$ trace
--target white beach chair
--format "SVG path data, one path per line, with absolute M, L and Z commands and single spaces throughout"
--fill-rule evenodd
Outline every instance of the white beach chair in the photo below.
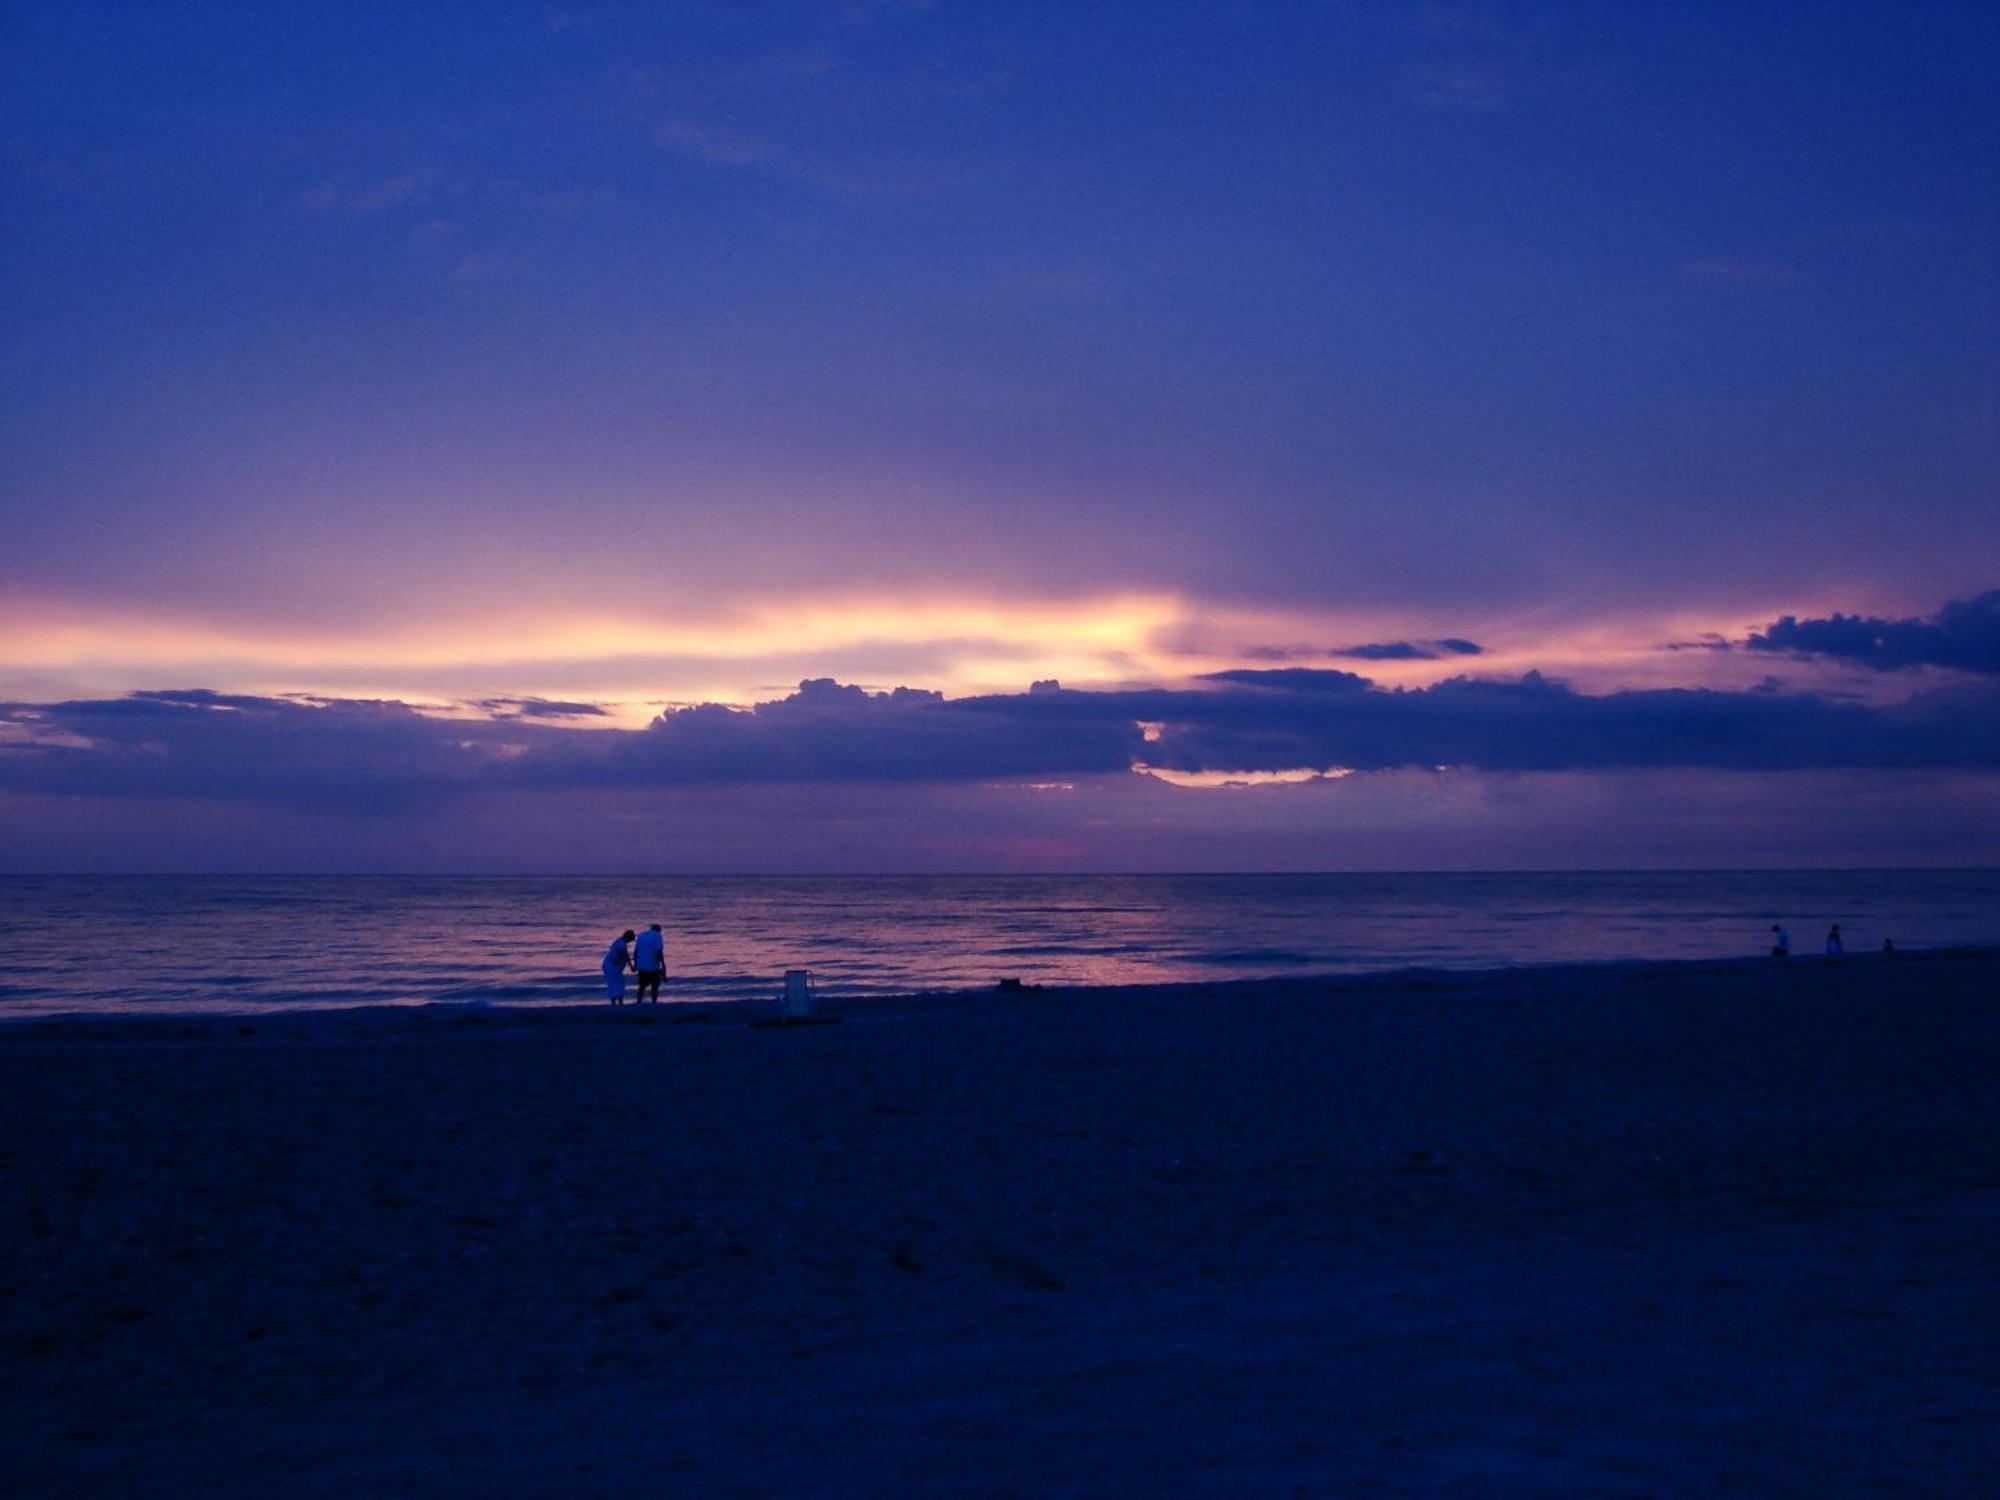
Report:
M 777 997 L 777 1013 L 751 1019 L 748 1024 L 760 1028 L 814 1027 L 837 1024 L 843 1019 L 837 1015 L 817 1014 L 817 993 L 810 971 L 802 969 L 785 970 L 785 988 Z
M 787 1020 L 801 1020 L 811 1018 L 817 1000 L 810 970 L 790 969 L 785 972 L 785 988 L 780 1000 L 780 1015 Z

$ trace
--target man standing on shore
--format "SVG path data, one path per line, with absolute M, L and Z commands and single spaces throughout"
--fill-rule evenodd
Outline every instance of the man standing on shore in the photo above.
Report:
M 644 1003 L 649 994 L 654 1004 L 659 1004 L 659 992 L 664 973 L 664 940 L 660 924 L 654 923 L 636 941 L 633 960 L 637 982 L 637 1003 Z

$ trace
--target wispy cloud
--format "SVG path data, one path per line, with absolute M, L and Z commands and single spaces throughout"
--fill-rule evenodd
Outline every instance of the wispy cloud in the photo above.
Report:
M 1232 654 L 1244 660 L 1274 662 L 1290 662 L 1338 659 L 1385 663 L 1433 662 L 1483 655 L 1486 649 L 1474 641 L 1456 637 L 1426 640 L 1401 640 L 1365 643 L 1333 648 L 1296 644 L 1290 645 L 1260 644 L 1237 648 Z
M 515 698 L 499 697 L 475 700 L 471 706 L 483 710 L 496 719 L 563 719 L 585 717 L 606 718 L 609 711 L 602 705 L 590 702 L 558 700 L 535 697 Z
M 1415 642 L 1406 640 L 1357 645 L 1332 650 L 1328 654 L 1333 657 L 1367 661 L 1435 661 L 1457 657 L 1482 655 L 1484 648 L 1472 641 L 1457 637 Z
M 1735 650 L 1734 644 L 1726 637 L 1718 633 L 1708 632 L 1693 639 L 1669 641 L 1663 644 L 1661 649 L 1667 652 L 1714 652 L 1725 653 Z

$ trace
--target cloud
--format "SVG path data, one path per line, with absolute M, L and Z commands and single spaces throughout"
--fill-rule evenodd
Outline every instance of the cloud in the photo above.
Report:
M 1309 693 L 1336 691 L 1364 691 L 1373 686 L 1367 678 L 1348 672 L 1309 668 L 1290 667 L 1274 669 L 1231 669 L 1204 674 L 1203 680 L 1254 688 Z
M 1474 642 L 1460 638 L 1445 638 L 1439 640 L 1419 642 L 1403 641 L 1365 644 L 1331 650 L 1328 654 L 1335 657 L 1369 661 L 1433 661 L 1461 655 L 1475 656 L 1483 654 L 1484 648 Z
M 1693 651 L 1727 653 L 1736 649 L 1734 643 L 1726 637 L 1714 632 L 1706 632 L 1696 638 L 1662 643 L 1660 650 L 1677 653 Z
M 1690 768 L 1768 771 L 1829 768 L 1984 767 L 2000 766 L 2000 694 L 1989 690 L 1925 695 L 1888 707 L 1870 707 L 1801 694 L 1670 689 L 1586 695 L 1532 672 L 1514 681 L 1455 678 L 1419 691 L 1278 689 L 1257 712 L 1234 711 L 1213 701 L 1157 705 L 1160 736 L 1146 747 L 1148 763 L 1186 771 L 1341 767 L 1367 771 L 1433 765 L 1512 771 Z
M 2000 677 L 2000 588 L 1967 600 L 1948 603 L 1933 617 L 1894 620 L 1836 613 L 1828 617 L 1801 619 L 1789 614 L 1747 638 L 1745 650 L 1846 662 L 1882 671 L 1931 666 Z
M 44 704 L 0 703 L 0 788 L 55 794 L 279 801 L 321 809 L 387 813 L 482 790 L 684 785 L 1045 781 L 1148 767 L 1189 774 L 1459 767 L 1508 772 L 1688 769 L 1763 771 L 2000 767 L 2000 688 L 1984 683 L 1925 693 L 1885 707 L 1775 691 L 1643 690 L 1591 696 L 1534 673 L 1510 681 L 1455 678 L 1424 689 L 1387 691 L 1352 673 L 1306 668 L 1219 671 L 1191 690 L 1076 691 L 1042 683 L 1029 692 L 954 699 L 912 688 L 876 693 L 822 678 L 802 683 L 794 694 L 744 711 L 710 704 L 666 711 L 644 730 L 568 728 L 561 720 L 594 717 L 595 705 L 528 699 L 481 700 L 497 719 L 447 718 L 398 701 L 272 698 L 188 690 Z
M 608 710 L 596 703 L 544 699 L 536 697 L 520 698 L 501 697 L 475 700 L 472 706 L 485 710 L 496 718 L 547 718 L 606 717 Z
M 1457 657 L 1483 655 L 1486 649 L 1475 642 L 1461 638 L 1442 638 L 1434 640 L 1377 642 L 1330 648 L 1302 645 L 1261 644 L 1235 648 L 1231 654 L 1246 660 L 1279 662 L 1332 659 L 1378 662 L 1405 662 L 1446 660 Z M 1190 642 L 1188 654 L 1201 654 L 1204 648 Z
M 1087 716 L 1037 714 L 1034 706 L 1067 696 L 1048 689 L 1003 699 L 945 700 L 941 694 L 908 688 L 878 694 L 816 678 L 788 697 L 743 711 L 706 704 L 662 713 L 646 730 L 574 737 L 545 749 L 516 768 L 518 776 L 540 783 L 898 781 L 991 779 L 1128 770 L 1142 740 L 1135 722 L 1115 714 Z M 995 709 L 995 703 L 1025 705 L 1019 717 Z
M 119 699 L 0 705 L 0 724 L 11 724 L 20 736 L 0 744 L 0 787 L 60 794 L 124 797 L 189 797 L 285 801 L 356 812 L 394 812 L 462 786 L 514 755 L 499 724 L 435 719 L 402 702 L 367 700 L 299 700 L 183 690 L 135 693 Z

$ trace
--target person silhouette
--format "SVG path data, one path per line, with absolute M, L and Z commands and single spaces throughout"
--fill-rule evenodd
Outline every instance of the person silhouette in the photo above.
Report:
M 612 942 L 604 955 L 602 968 L 608 996 L 613 1005 L 622 1005 L 625 997 L 624 972 L 633 966 L 628 946 L 634 939 L 633 931 L 628 929 Z
M 1773 935 L 1772 946 L 1770 951 L 1772 957 L 1788 957 L 1791 950 L 1791 942 L 1788 932 L 1778 924 L 1772 924 L 1771 931 Z
M 1827 958 L 1837 958 L 1843 956 L 1844 950 L 1839 924 L 1835 923 L 1830 927 L 1825 944 L 1825 950 Z
M 637 988 L 636 1003 L 644 1003 L 649 995 L 656 1006 L 659 1002 L 659 989 L 664 976 L 664 940 L 660 924 L 654 923 L 637 939 L 633 954 L 633 966 L 636 973 Z

